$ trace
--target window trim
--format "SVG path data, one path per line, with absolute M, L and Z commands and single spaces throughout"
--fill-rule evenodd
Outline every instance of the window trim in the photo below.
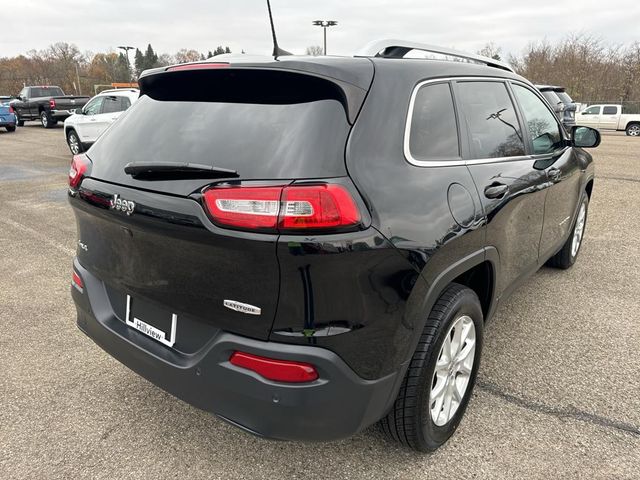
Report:
M 410 99 L 408 112 L 405 126 L 403 146 L 405 158 L 410 163 L 417 166 L 436 166 L 436 164 L 448 165 L 459 164 L 464 161 L 463 156 L 463 149 L 459 115 L 457 109 L 457 104 L 454 90 L 451 84 L 451 79 L 432 79 L 419 82 L 413 89 Z M 426 85 L 430 85 L 445 84 L 449 89 L 451 97 L 458 141 L 458 156 L 454 157 L 449 157 L 437 158 L 430 160 L 419 160 L 412 156 L 410 149 L 410 135 L 416 98 L 419 91 Z
M 458 100 L 455 94 L 456 88 L 451 83 L 461 81 L 485 81 L 500 82 L 504 84 L 509 95 L 512 95 L 508 83 L 511 82 L 519 83 L 528 88 L 526 83 L 506 77 L 497 77 L 481 76 L 475 77 L 463 76 L 461 77 L 450 77 L 436 78 L 422 81 L 416 84 L 411 95 L 405 128 L 403 143 L 404 155 L 407 162 L 415 166 L 422 167 L 447 167 L 497 163 L 503 162 L 529 160 L 535 160 L 534 156 L 530 154 L 526 154 L 521 156 L 503 157 L 499 157 L 486 159 L 466 159 L 462 158 L 447 160 L 442 159 L 430 160 L 418 160 L 412 157 L 409 149 L 410 143 L 410 131 L 414 105 L 418 90 L 424 85 L 434 83 L 449 83 L 451 89 L 454 102 L 454 110 L 456 114 L 458 135 L 460 147 L 460 152 L 464 156 L 464 149 L 462 143 L 462 135 L 467 142 L 467 128 L 462 128 L 461 119 L 458 110 Z M 521 122 L 520 113 L 520 107 L 517 100 L 514 105 L 519 122 Z M 529 146 L 525 144 L 525 152 Z

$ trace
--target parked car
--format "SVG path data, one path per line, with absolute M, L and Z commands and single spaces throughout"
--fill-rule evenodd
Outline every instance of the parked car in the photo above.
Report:
M 95 96 L 81 109 L 77 110 L 75 114 L 67 118 L 64 123 L 64 132 L 69 148 L 73 154 L 81 153 L 88 149 L 105 130 L 126 110 L 139 98 L 139 89 L 116 89 L 114 90 L 106 90 Z
M 9 132 L 14 132 L 16 129 L 16 118 L 13 107 L 10 104 L 12 97 L 8 96 L 0 96 L 0 128 L 3 127 Z
M 229 57 L 144 71 L 140 78 L 141 97 L 85 154 L 73 156 L 69 177 L 69 199 L 77 220 L 78 245 L 70 286 L 80 329 L 111 355 L 163 389 L 250 432 L 277 439 L 325 441 L 349 436 L 378 421 L 389 436 L 422 452 L 440 447 L 456 430 L 470 398 L 481 358 L 484 326 L 499 305 L 522 281 L 545 263 L 564 269 L 572 267 L 580 251 L 594 179 L 592 157 L 581 148 L 598 146 L 599 132 L 582 126 L 567 133 L 536 88 L 501 61 L 398 40 L 371 43 L 354 57 Z M 415 49 L 444 54 L 475 62 L 403 59 Z
M 536 85 L 536 86 L 554 109 L 554 111 L 566 128 L 571 129 L 576 124 L 575 117 L 577 109 L 577 105 L 567 93 L 565 88 L 560 86 L 540 85 Z
M 17 122 L 20 127 L 28 120 L 39 120 L 44 128 L 50 128 L 57 124 L 58 121 L 62 121 L 74 113 L 76 109 L 83 107 L 90 97 L 82 96 L 65 95 L 62 89 L 57 86 L 29 86 L 23 88 L 19 94 L 17 99 L 11 102 L 17 116 Z
M 579 113 L 576 120 L 577 124 L 599 129 L 610 130 L 625 131 L 628 136 L 640 136 L 640 114 L 624 114 L 622 105 L 606 104 L 608 105 L 591 105 Z

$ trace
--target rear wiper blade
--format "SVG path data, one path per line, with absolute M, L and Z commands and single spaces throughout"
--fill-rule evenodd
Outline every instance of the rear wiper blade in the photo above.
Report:
M 192 163 L 174 162 L 132 162 L 125 165 L 124 169 L 125 173 L 139 180 L 166 180 L 189 179 L 232 178 L 239 177 L 237 171 L 213 166 Z

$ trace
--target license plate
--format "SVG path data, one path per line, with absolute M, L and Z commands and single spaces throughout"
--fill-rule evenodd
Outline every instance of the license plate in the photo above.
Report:
M 126 297 L 126 324 L 135 329 L 161 343 L 172 348 L 175 342 L 177 326 L 177 314 L 173 313 L 169 314 L 156 306 L 138 299 L 134 301 L 129 294 Z

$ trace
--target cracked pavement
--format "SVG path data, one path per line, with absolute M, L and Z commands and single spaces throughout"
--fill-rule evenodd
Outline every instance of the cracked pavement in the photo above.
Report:
M 72 256 L 75 249 L 75 223 L 66 199 L 66 177 L 70 159 L 60 126 L 46 131 L 32 122 L 12 133 L 0 133 L 0 479 L 63 478 L 359 478 L 547 478 L 638 479 L 640 466 L 640 226 L 636 220 L 640 198 L 640 139 L 605 133 L 601 146 L 593 152 L 596 160 L 596 180 L 583 247 L 576 266 L 567 272 L 544 268 L 523 284 L 501 308 L 488 326 L 477 388 L 457 433 L 444 447 L 432 455 L 421 455 L 386 441 L 375 427 L 343 441 L 321 444 L 264 441 L 249 435 L 166 394 L 108 356 L 77 330 L 69 288 Z

